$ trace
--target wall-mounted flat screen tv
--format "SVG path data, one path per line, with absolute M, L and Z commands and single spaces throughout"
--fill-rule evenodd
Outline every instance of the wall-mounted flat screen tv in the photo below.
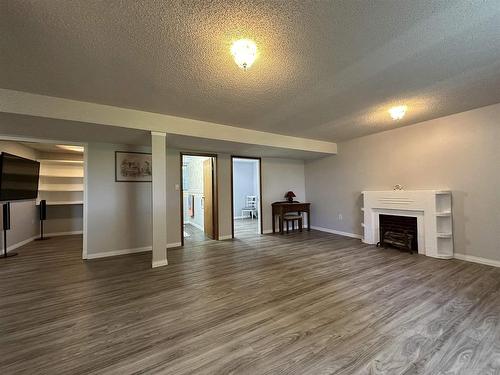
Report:
M 14 155 L 2 152 L 0 156 L 0 201 L 23 200 L 36 199 L 38 194 L 38 190 L 40 163 L 36 161 L 24 158 Z

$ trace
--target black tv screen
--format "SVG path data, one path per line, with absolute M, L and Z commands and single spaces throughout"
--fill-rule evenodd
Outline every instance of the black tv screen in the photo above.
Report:
M 39 162 L 3 152 L 0 156 L 0 201 L 22 200 L 29 199 L 36 199 L 38 194 L 38 188 L 40 164 Z

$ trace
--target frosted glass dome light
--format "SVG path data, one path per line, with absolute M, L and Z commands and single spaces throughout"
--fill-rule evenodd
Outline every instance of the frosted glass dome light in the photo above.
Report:
M 234 42 L 231 47 L 231 53 L 237 65 L 245 71 L 251 67 L 255 60 L 257 56 L 257 46 L 252 40 L 248 39 L 241 39 Z

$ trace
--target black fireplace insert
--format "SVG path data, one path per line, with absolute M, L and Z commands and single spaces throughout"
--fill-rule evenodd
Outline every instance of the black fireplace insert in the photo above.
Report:
M 393 247 L 402 250 L 408 251 L 412 253 L 418 251 L 417 222 L 417 218 L 407 216 L 393 215 L 379 214 L 380 241 L 377 245 L 384 247 Z

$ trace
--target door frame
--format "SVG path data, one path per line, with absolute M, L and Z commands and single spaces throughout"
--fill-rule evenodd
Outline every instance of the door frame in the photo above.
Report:
M 231 180 L 231 230 L 232 238 L 234 238 L 234 200 L 234 183 L 233 172 L 234 166 L 233 159 L 242 159 L 257 160 L 259 163 L 259 197 L 260 213 L 259 211 L 260 217 L 259 216 L 260 224 L 260 234 L 263 234 L 263 226 L 264 218 L 262 202 L 263 201 L 262 196 L 262 157 L 251 157 L 245 156 L 231 155 L 231 169 L 230 167 L 231 173 L 230 172 Z
M 212 193 L 213 211 L 212 215 L 213 225 L 213 231 L 212 235 L 215 240 L 219 240 L 218 205 L 218 161 L 217 154 L 198 152 L 180 152 L 180 160 L 179 164 L 180 168 L 180 182 L 179 186 L 180 212 L 180 226 L 181 242 L 181 246 L 184 246 L 184 215 L 183 192 L 183 156 L 195 156 L 210 157 L 214 159 L 212 171 L 213 177 L 212 175 L 213 186 Z

